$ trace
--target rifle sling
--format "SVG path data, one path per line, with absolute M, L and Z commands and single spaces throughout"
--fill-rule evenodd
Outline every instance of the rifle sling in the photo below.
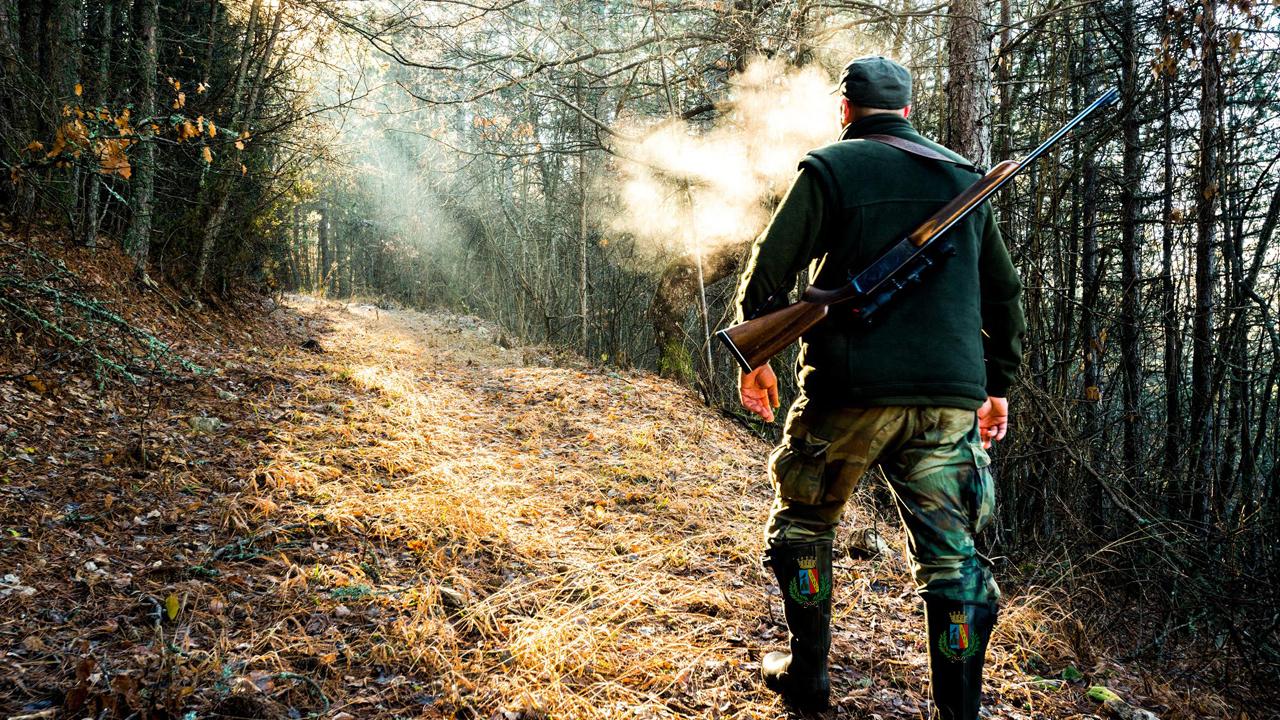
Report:
M 981 175 L 985 173 L 979 168 L 972 164 L 951 158 L 933 149 L 916 142 L 907 139 L 885 134 L 870 134 L 861 137 L 861 139 L 873 141 L 896 148 L 910 154 L 948 164 L 955 165 L 960 168 Z

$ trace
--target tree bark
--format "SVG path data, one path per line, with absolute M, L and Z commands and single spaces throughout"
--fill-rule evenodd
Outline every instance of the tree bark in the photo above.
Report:
M 98 44 L 94 74 L 91 90 L 91 111 L 95 112 L 107 101 L 107 89 L 109 84 L 111 49 L 114 42 L 114 0 L 102 0 L 99 5 L 98 30 Z M 81 222 L 81 243 L 87 247 L 95 247 L 99 228 L 99 204 L 102 176 L 97 172 L 91 172 L 87 180 L 84 207 Z
M 1195 444 L 1193 480 L 1186 489 L 1190 495 L 1184 498 L 1190 521 L 1208 524 L 1206 496 L 1213 484 L 1217 473 L 1216 430 L 1213 396 L 1215 313 L 1215 284 L 1217 280 L 1216 240 L 1217 200 L 1219 192 L 1217 160 L 1219 79 L 1216 44 L 1217 22 L 1217 3 L 1213 0 L 1201 0 L 1201 59 L 1202 67 L 1199 104 L 1199 166 L 1197 174 L 1197 232 L 1195 248 L 1195 305 L 1192 334 L 1191 442 Z
M 1182 335 L 1176 311 L 1176 286 L 1174 282 L 1174 215 L 1173 200 L 1175 188 L 1173 141 L 1174 135 L 1172 105 L 1174 72 L 1162 68 L 1161 83 L 1163 126 L 1163 155 L 1161 309 L 1161 319 L 1164 338 L 1164 391 L 1165 419 L 1163 443 L 1163 472 L 1166 479 L 1176 488 L 1175 476 L 1180 472 L 1179 464 L 1183 449 L 1182 430 Z M 1164 33 L 1167 43 L 1171 43 L 1171 29 L 1168 22 L 1168 4 L 1166 0 Z
M 193 281 L 193 291 L 199 293 L 203 287 L 216 240 L 221 233 L 223 223 L 229 203 L 229 193 L 216 173 L 212 185 L 212 207 L 200 238 L 197 267 Z M 258 28 L 263 0 L 253 0 L 250 10 L 250 16 L 241 48 L 234 81 L 230 111 L 231 129 L 237 133 L 242 131 L 242 114 L 244 106 L 244 95 L 248 69 Z M 269 54 L 261 60 L 265 65 L 269 60 Z M 221 158 L 217 158 L 219 168 L 224 165 Z
M 663 270 L 648 312 L 654 328 L 659 355 L 658 369 L 661 375 L 692 383 L 695 378 L 693 359 L 685 343 L 684 323 L 689 311 L 694 308 L 700 293 L 696 256 L 689 254 L 676 259 Z M 703 284 L 710 285 L 733 274 L 739 266 L 740 259 L 745 255 L 747 242 L 719 246 L 703 256 Z
M 990 107 L 989 98 L 991 81 L 988 22 L 989 4 L 981 0 L 952 0 L 948 11 L 949 25 L 947 42 L 948 60 L 946 143 L 954 150 L 976 164 L 986 166 L 990 160 Z
M 135 53 L 139 69 L 138 112 L 139 116 L 135 122 L 140 136 L 139 149 L 134 158 L 133 165 L 131 204 L 132 218 L 126 234 L 124 245 L 134 264 L 134 275 L 139 278 L 146 278 L 152 227 L 154 187 L 156 167 L 155 140 L 150 129 L 151 119 L 156 115 L 157 51 L 157 24 L 159 0 L 137 0 L 135 7 L 137 26 Z
M 1123 403 L 1123 456 L 1132 476 L 1140 477 L 1145 464 L 1139 435 L 1141 420 L 1139 406 L 1141 363 L 1139 345 L 1139 282 L 1138 193 L 1142 172 L 1139 139 L 1139 118 L 1137 91 L 1138 58 L 1136 39 L 1134 0 L 1123 0 L 1120 37 L 1122 118 L 1122 181 L 1120 186 L 1121 264 L 1120 352 L 1121 356 Z

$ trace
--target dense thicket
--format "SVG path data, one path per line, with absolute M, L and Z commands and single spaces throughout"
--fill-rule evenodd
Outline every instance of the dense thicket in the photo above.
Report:
M 1137 654 L 1176 659 L 1195 649 L 1200 667 L 1235 673 L 1241 665 L 1274 678 L 1280 657 L 1274 601 L 1280 569 L 1280 407 L 1279 254 L 1272 240 L 1280 217 L 1277 7 L 1243 0 L 986 3 L 640 2 L 365 3 L 0 0 L 2 156 L 15 183 L 0 189 L 5 209 L 26 220 L 53 211 L 77 242 L 123 241 L 136 258 L 204 293 L 248 276 L 336 296 L 369 295 L 477 311 L 530 340 L 573 348 L 600 362 L 658 368 L 732 411 L 735 367 L 710 345 L 706 330 L 722 324 L 756 215 L 747 211 L 712 241 L 699 210 L 741 178 L 763 211 L 785 188 L 785 175 L 735 163 L 743 146 L 757 159 L 835 121 L 802 102 L 808 70 L 829 77 L 849 57 L 874 51 L 900 58 L 916 72 L 916 126 L 985 164 L 1020 154 L 1109 86 L 1121 88 L 1120 107 L 1041 162 L 996 201 L 1001 223 L 1026 285 L 1029 330 L 1025 371 L 1013 394 L 1014 430 L 999 450 L 1000 521 L 992 539 L 1007 575 L 1067 590 L 1097 637 L 1131 644 Z M 325 114 L 327 129 L 301 123 L 305 104 L 347 108 Z M 798 118 L 799 135 L 752 119 L 776 113 Z M 637 213 L 637 186 L 665 193 L 646 213 Z M 652 238 L 674 216 L 669 243 Z M 307 74 L 298 70 L 305 57 L 324 59 Z
M 0 206 L 26 224 L 40 218 L 56 218 L 70 242 L 91 246 L 104 241 L 120 242 L 134 259 L 139 278 L 156 271 L 190 289 L 192 300 L 211 297 L 245 280 L 264 281 L 270 265 L 288 249 L 269 221 L 295 189 L 294 180 L 318 155 L 300 124 L 307 99 L 297 94 L 294 70 L 301 59 L 292 46 L 302 39 L 297 29 L 314 16 L 274 3 L 179 2 L 168 0 L 2 0 L 0 10 L 0 158 L 9 180 L 0 186 Z

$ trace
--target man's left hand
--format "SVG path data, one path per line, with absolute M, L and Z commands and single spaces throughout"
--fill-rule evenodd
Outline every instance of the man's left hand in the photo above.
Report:
M 776 376 L 768 363 L 749 373 L 743 373 L 740 378 L 740 397 L 742 405 L 750 411 L 758 415 L 766 422 L 772 422 L 774 418 L 773 408 L 780 407 Z

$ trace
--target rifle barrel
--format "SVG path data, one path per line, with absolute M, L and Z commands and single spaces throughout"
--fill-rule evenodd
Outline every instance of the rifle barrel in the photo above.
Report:
M 931 232 L 920 246 L 922 248 L 935 238 L 940 236 L 962 221 L 983 202 L 992 196 L 1060 140 L 1073 129 L 1096 111 L 1113 103 L 1120 97 L 1118 89 L 1113 88 L 1094 101 L 1028 154 L 1016 162 L 1016 168 L 988 187 L 965 211 L 950 218 Z
M 1114 103 L 1119 97 L 1119 89 L 1112 88 L 1097 99 L 1027 155 L 1019 161 L 1019 165 L 1026 165 L 1038 158 L 1063 137 L 1095 111 Z

